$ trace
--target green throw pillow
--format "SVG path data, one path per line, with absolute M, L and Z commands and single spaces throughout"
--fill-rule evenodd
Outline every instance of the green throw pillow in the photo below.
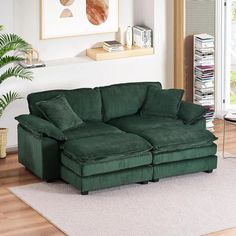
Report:
M 76 128 L 82 124 L 83 122 L 80 118 L 72 109 L 70 105 L 66 99 L 64 95 L 61 95 L 46 101 L 43 101 L 36 103 L 37 106 L 42 113 L 46 119 L 53 123 L 56 126 L 63 131 L 71 129 Z
M 147 96 L 144 104 L 141 111 L 141 115 L 150 115 L 154 116 L 163 117 L 177 118 L 177 116 L 179 109 L 180 103 L 182 99 L 184 92 L 183 90 L 177 89 L 161 90 L 151 85 L 148 89 Z
M 193 124 L 199 120 L 203 118 L 207 111 L 207 109 L 202 106 L 198 105 L 199 104 L 194 104 L 190 102 L 182 101 L 180 105 L 179 113 L 178 114 L 179 118 L 183 120 L 185 124 Z

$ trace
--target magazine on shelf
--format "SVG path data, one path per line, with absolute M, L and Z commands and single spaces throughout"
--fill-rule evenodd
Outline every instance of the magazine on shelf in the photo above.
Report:
M 207 129 L 213 132 L 214 122 L 213 124 L 214 119 L 215 109 L 215 68 L 215 51 L 214 47 L 215 42 L 214 37 L 208 34 L 200 34 L 194 36 L 194 59 L 193 57 L 194 67 L 193 71 L 194 75 L 194 87 L 193 85 L 194 93 L 194 103 L 198 104 L 202 106 L 208 110 L 205 116 L 206 120 Z

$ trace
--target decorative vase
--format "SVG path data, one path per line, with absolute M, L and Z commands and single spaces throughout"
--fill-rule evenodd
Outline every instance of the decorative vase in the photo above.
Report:
M 127 48 L 130 49 L 132 48 L 133 44 L 133 31 L 131 26 L 129 26 L 127 27 L 126 36 L 126 40 Z
M 0 159 L 6 158 L 6 153 L 7 137 L 8 129 L 6 128 L 0 128 Z
M 123 45 L 125 45 L 126 41 L 126 30 L 121 28 L 122 27 L 119 27 L 118 32 L 116 34 L 116 40 L 122 44 Z

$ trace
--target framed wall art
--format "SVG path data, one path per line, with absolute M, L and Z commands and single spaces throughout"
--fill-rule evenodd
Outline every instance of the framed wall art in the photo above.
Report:
M 41 0 L 41 39 L 46 39 L 62 37 L 66 37 L 100 33 L 117 32 L 118 30 L 118 0 Z

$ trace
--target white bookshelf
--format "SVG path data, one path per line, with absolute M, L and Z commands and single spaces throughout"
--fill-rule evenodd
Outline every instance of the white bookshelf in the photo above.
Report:
M 193 58 L 194 71 L 193 82 L 193 102 L 200 105 L 204 106 L 208 111 L 206 115 L 207 129 L 214 132 L 214 122 L 213 124 L 215 113 L 215 41 L 214 37 L 208 34 L 198 34 L 194 36 L 194 42 L 193 49 L 194 47 Z

